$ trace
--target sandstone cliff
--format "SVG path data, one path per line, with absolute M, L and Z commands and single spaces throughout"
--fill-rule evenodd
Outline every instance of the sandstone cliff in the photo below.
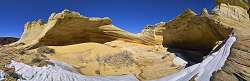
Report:
M 138 36 L 121 29 L 113 25 L 112 26 L 112 21 L 108 18 L 90 18 L 82 16 L 79 13 L 70 11 L 69 10 L 65 10 L 60 13 L 56 14 L 54 13 L 50 16 L 48 21 L 47 23 L 42 21 L 43 20 L 34 21 L 30 23 L 25 24 L 25 29 L 23 34 L 21 38 L 17 43 L 11 45 L 17 45 L 21 43 L 26 45 L 24 45 L 24 47 L 31 46 L 50 45 L 57 46 L 76 44 L 88 42 L 92 42 L 103 43 L 112 41 L 118 39 L 146 44 L 154 44 L 154 40 L 148 39 L 142 39 Z
M 60 13 L 52 13 L 47 22 L 40 20 L 25 24 L 24 32 L 20 40 L 5 47 L 0 48 L 0 69 L 7 73 L 7 79 L 14 79 L 19 76 L 13 76 L 13 69 L 7 68 L 7 72 L 5 66 L 13 60 L 21 62 L 26 64 L 15 63 L 18 65 L 13 64 L 11 65 L 18 68 L 23 67 L 28 67 L 29 71 L 44 72 L 45 73 L 38 73 L 44 76 L 34 76 L 37 78 L 44 78 L 46 73 L 51 75 L 51 72 L 47 73 L 54 63 L 50 64 L 49 60 L 55 60 L 65 63 L 74 68 L 74 73 L 78 73 L 87 76 L 99 76 L 104 77 L 111 76 L 134 75 L 137 79 L 144 80 L 156 80 L 174 73 L 183 72 L 182 68 L 187 67 L 196 63 L 203 62 L 206 64 L 207 60 L 211 61 L 206 66 L 210 69 L 215 66 L 218 68 L 213 62 L 220 60 L 221 58 L 214 56 L 219 56 L 225 58 L 219 52 L 217 55 L 208 55 L 215 51 L 217 51 L 214 48 L 229 36 L 233 32 L 237 37 L 236 43 L 232 46 L 230 55 L 224 66 L 220 71 L 213 73 L 212 81 L 250 81 L 250 58 L 250 40 L 249 42 L 250 32 L 249 5 L 247 1 L 243 0 L 216 0 L 216 7 L 210 12 L 204 8 L 201 12 L 201 14 L 197 14 L 190 9 L 187 10 L 169 22 L 163 22 L 153 25 L 147 25 L 141 33 L 137 34 L 130 33 L 113 25 L 111 19 L 107 18 L 90 18 L 83 16 L 76 12 L 65 10 Z M 62 74 L 57 73 L 62 79 L 69 79 L 61 76 L 72 75 L 71 77 L 83 78 L 82 76 L 73 74 L 60 67 L 52 67 L 52 70 L 62 70 Z M 29 72 L 16 71 L 20 74 L 31 76 L 35 75 L 36 73 L 29 74 Z M 227 50 L 219 49 L 223 52 L 229 53 L 230 46 L 224 44 L 224 46 L 228 46 Z M 182 74 L 173 77 L 177 78 L 182 77 Z M 200 71 L 200 73 L 207 73 L 204 71 Z M 34 68 L 29 66 L 36 66 Z M 213 58 L 212 60 L 207 57 Z M 179 58 L 185 59 L 185 61 Z M 206 68 L 205 66 L 200 68 Z
M 218 41 L 225 39 L 231 31 L 235 32 L 238 39 L 237 40 L 236 44 L 234 44 L 230 55 L 226 62 L 226 63 L 222 70 L 214 74 L 214 77 L 210 80 L 217 81 L 236 81 L 241 80 L 246 81 L 250 80 L 249 71 L 250 70 L 249 65 L 249 58 L 248 60 L 249 54 L 249 38 L 250 24 L 249 15 L 247 12 L 249 8 L 248 3 L 242 0 L 216 0 L 217 4 L 210 14 L 205 10 L 202 11 L 201 15 L 196 14 L 190 10 L 186 11 L 175 19 L 171 21 L 166 24 L 166 29 L 164 33 L 164 37 L 163 44 L 168 47 L 172 47 L 176 48 L 181 49 L 181 51 L 189 51 L 185 53 L 191 55 L 191 58 L 193 58 L 196 56 L 192 56 L 198 51 L 202 51 L 204 55 L 208 54 L 211 49 L 216 45 Z M 194 52 L 190 52 L 190 50 L 193 51 Z M 203 52 L 207 50 L 208 52 Z
M 139 33 L 140 37 L 148 39 L 152 39 L 156 41 L 154 42 L 159 45 L 161 45 L 163 41 L 163 32 L 165 29 L 165 24 L 167 23 L 163 22 L 161 22 L 153 25 L 149 25 L 145 26 L 141 33 Z
M 226 10 L 220 10 L 220 12 L 223 12 L 227 14 L 231 14 L 232 16 L 219 15 L 216 17 L 214 19 L 221 22 L 224 26 L 228 26 L 229 27 L 234 28 L 234 30 L 237 35 L 238 39 L 236 43 L 231 50 L 232 52 L 227 61 L 226 64 L 222 70 L 216 73 L 213 79 L 215 81 L 221 80 L 226 81 L 232 81 L 243 80 L 249 81 L 250 79 L 249 70 L 250 72 L 249 62 L 250 64 L 249 57 L 250 57 L 249 48 L 249 43 L 250 32 L 249 34 L 250 28 L 250 23 L 249 16 L 247 13 L 248 8 L 249 10 L 249 6 L 247 6 L 248 3 L 241 0 L 232 0 L 232 2 L 225 8 L 229 8 Z M 224 2 L 220 4 L 217 5 L 223 5 L 223 3 L 227 3 L 229 2 Z M 235 10 L 234 14 L 233 15 L 231 10 Z M 231 3 L 234 1 L 236 1 L 235 3 Z
M 74 67 L 77 71 L 83 75 L 94 76 L 117 76 L 133 74 L 140 80 L 150 80 L 160 78 L 175 72 L 179 69 L 185 67 L 185 61 L 181 59 L 177 59 L 174 53 L 168 52 L 161 44 L 163 38 L 162 35 L 164 28 L 164 23 L 159 24 L 155 26 L 153 30 L 144 30 L 142 34 L 138 35 L 128 32 L 117 27 L 113 25 L 111 19 L 107 18 L 90 18 L 82 16 L 78 13 L 67 10 L 65 10 L 60 13 L 56 14 L 54 13 L 49 17 L 48 22 L 44 22 L 41 20 L 34 21 L 30 23 L 25 24 L 25 29 L 22 36 L 20 40 L 8 46 L 10 46 L 19 49 L 24 49 L 22 54 L 15 58 L 16 61 L 20 61 L 26 64 L 34 66 L 46 66 L 47 64 L 46 60 L 54 60 L 63 62 L 68 64 Z M 178 63 L 180 61 L 183 63 Z

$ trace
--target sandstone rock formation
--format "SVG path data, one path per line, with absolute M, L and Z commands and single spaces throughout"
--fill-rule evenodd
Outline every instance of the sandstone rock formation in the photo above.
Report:
M 143 31 L 139 34 L 141 36 L 139 37 L 146 38 L 147 38 L 155 40 L 155 42 L 159 45 L 161 45 L 163 41 L 163 31 L 165 30 L 165 26 L 166 22 L 162 22 L 152 25 L 148 25 L 144 27 Z
M 18 41 L 18 38 L 8 37 L 0 37 L 0 45 L 4 45 L 12 43 Z
M 207 9 L 205 8 L 204 7 L 201 13 L 201 16 L 209 16 L 209 13 Z
M 156 25 L 153 30 L 146 30 L 140 35 L 133 34 L 114 26 L 109 18 L 89 18 L 82 16 L 79 13 L 66 10 L 62 12 L 57 14 L 53 13 L 49 18 L 47 23 L 40 20 L 25 24 L 25 29 L 23 34 L 20 40 L 10 45 L 8 45 L 17 49 L 24 49 L 23 54 L 21 54 L 15 58 L 15 61 L 19 61 L 26 64 L 39 67 L 48 65 L 48 61 L 47 63 L 46 60 L 54 60 L 63 62 L 68 64 L 74 67 L 77 71 L 83 75 L 100 76 L 118 76 L 131 74 L 135 75 L 138 79 L 143 80 L 150 80 L 160 78 L 175 72 L 185 66 L 186 62 L 181 59 L 176 57 L 173 53 L 167 52 L 167 48 L 165 48 L 161 45 L 162 39 L 162 31 L 164 30 L 163 23 Z M 183 63 L 176 63 L 181 62 Z
M 212 77 L 213 72 L 215 72 L 221 69 L 221 68 L 224 64 L 226 60 L 230 54 L 230 50 L 232 45 L 233 45 L 236 40 L 236 38 L 234 34 L 231 34 L 228 38 L 221 43 L 216 49 L 217 50 L 213 50 L 213 52 L 209 55 L 200 63 L 198 63 L 194 65 L 188 67 L 175 73 L 168 76 L 166 76 L 160 79 L 154 80 L 155 81 L 210 81 L 211 75 Z
M 220 15 L 215 18 L 214 19 L 221 22 L 224 25 L 233 28 L 237 35 L 238 39 L 235 45 L 233 46 L 232 51 L 232 52 L 226 63 L 226 64 L 222 70 L 215 74 L 214 78 L 212 79 L 215 81 L 221 80 L 228 81 L 232 81 L 243 80 L 249 81 L 250 79 L 249 70 L 250 72 L 249 64 L 250 60 L 249 58 L 250 54 L 248 50 L 250 49 L 249 46 L 250 46 L 249 43 L 250 32 L 249 34 L 250 28 L 250 24 L 249 16 L 250 15 L 246 14 L 247 9 L 243 6 L 238 6 L 239 4 L 231 4 L 236 6 L 233 6 L 234 10 L 235 9 L 241 8 L 242 9 L 234 13 L 237 13 L 232 15 L 236 16 L 234 15 L 239 14 L 246 17 L 243 17 L 246 19 L 244 19 L 241 17 L 236 17 L 236 19 L 234 18 L 223 15 Z M 223 10 L 220 12 L 228 12 L 229 15 L 230 11 L 231 10 L 227 10 L 223 11 Z M 229 4 L 228 7 L 230 7 L 231 6 Z M 246 2 L 245 4 L 247 4 Z M 232 9 L 232 5 L 231 7 Z M 243 13 L 245 14 L 242 14 Z
M 178 65 L 173 63 L 174 58 L 175 60 L 175 55 L 168 52 L 166 52 L 166 49 L 160 46 L 149 46 L 141 44 L 122 41 L 120 40 L 116 41 L 109 42 L 104 44 L 106 45 L 95 43 L 85 43 L 67 46 L 50 46 L 48 47 L 55 50 L 55 54 L 48 55 L 48 58 L 55 60 L 64 62 L 71 65 L 79 70 L 81 74 L 85 75 L 106 76 L 120 75 L 127 74 L 131 74 L 131 73 L 135 75 L 139 78 L 143 80 L 147 80 L 156 79 L 167 75 L 171 73 L 176 72 L 177 68 L 182 67 L 184 66 L 182 65 Z M 154 69 L 157 68 L 159 69 Z
M 229 35 L 230 29 L 223 29 L 223 27 L 219 27 L 219 23 L 214 21 L 208 17 L 199 16 L 189 9 L 175 19 L 171 21 L 166 24 L 166 29 L 164 34 L 164 38 L 163 45 L 172 46 L 185 49 L 198 49 L 205 50 L 213 48 L 216 44 L 216 41 L 222 40 L 226 38 Z
M 216 5 L 218 5 L 222 4 L 222 3 L 231 5 L 238 6 L 247 10 L 249 9 L 249 0 L 214 0 L 216 1 Z
M 250 28 L 250 24 L 249 15 L 247 12 L 249 8 L 248 3 L 242 0 L 217 0 L 217 6 L 213 10 L 209 16 L 202 15 L 204 11 L 202 12 L 201 16 L 196 15 L 195 13 L 190 10 L 188 10 L 181 15 L 166 24 L 166 30 L 164 33 L 164 39 L 163 44 L 168 47 L 174 47 L 182 50 L 181 51 L 191 50 L 196 52 L 186 53 L 191 55 L 200 50 L 209 50 L 216 45 L 216 41 L 219 41 L 225 39 L 231 31 L 235 32 L 237 37 L 237 42 L 233 46 L 232 51 L 222 70 L 214 74 L 214 77 L 210 80 L 217 81 L 237 81 L 239 80 L 246 81 L 250 80 L 249 71 L 250 70 L 249 65 L 249 53 L 248 49 L 250 49 L 248 43 L 250 32 L 249 34 Z
M 136 42 L 146 44 L 154 44 L 154 40 L 147 39 L 143 39 L 139 38 L 140 37 L 136 35 L 123 30 L 113 25 L 112 26 L 112 21 L 108 18 L 90 18 L 82 16 L 79 13 L 70 11 L 69 10 L 65 10 L 62 12 L 57 14 L 53 13 L 49 18 L 48 22 L 46 23 L 41 20 L 35 21 L 25 24 L 25 29 L 23 34 L 21 38 L 17 43 L 11 45 L 17 45 L 21 43 L 26 45 L 23 47 L 32 46 L 51 45 L 55 46 L 59 46 L 75 44 L 83 43 L 88 42 L 92 42 L 103 43 L 112 41 L 118 39 L 122 39 L 128 41 Z
M 5 74 L 7 75 L 6 79 L 14 79 L 19 76 L 14 77 L 10 75 L 13 69 L 7 68 L 8 72 L 5 71 L 6 67 L 5 66 L 13 60 L 21 62 L 26 64 L 17 63 L 17 66 L 12 65 L 18 69 L 21 68 L 19 66 L 28 68 L 26 73 L 24 70 L 13 70 L 19 74 L 27 76 L 35 75 L 34 71 L 43 76 L 37 76 L 31 79 L 44 79 L 45 75 L 55 76 L 50 71 L 62 71 L 60 76 L 58 78 L 69 79 L 62 76 L 69 75 L 69 78 L 75 77 L 82 80 L 87 79 L 78 74 L 76 75 L 71 73 L 79 73 L 86 76 L 99 76 L 103 77 L 110 76 L 135 75 L 137 79 L 144 80 L 155 80 L 170 75 L 175 72 L 182 77 L 183 73 L 182 72 L 187 70 L 182 70 L 186 64 L 186 62 L 179 58 L 182 58 L 189 62 L 186 67 L 197 63 L 204 66 L 199 66 L 195 65 L 195 67 L 208 67 L 213 70 L 214 65 L 218 69 L 217 65 L 212 63 L 218 61 L 222 56 L 225 60 L 226 57 L 222 55 L 210 55 L 206 57 L 214 49 L 219 42 L 228 38 L 229 34 L 233 32 L 237 37 L 237 41 L 233 46 L 230 54 L 223 68 L 219 71 L 213 74 L 212 81 L 250 81 L 250 40 L 249 42 L 250 32 L 249 5 L 247 1 L 243 0 L 216 0 L 216 6 L 210 13 L 207 9 L 203 9 L 199 15 L 189 9 L 174 19 L 168 22 L 163 22 L 153 25 L 146 26 L 144 30 L 137 35 L 121 29 L 113 25 L 111 19 L 107 18 L 90 18 L 83 16 L 76 12 L 65 10 L 57 14 L 53 12 L 46 23 L 40 20 L 25 24 L 25 30 L 20 40 L 12 44 L 0 48 L 0 70 L 4 70 Z M 48 60 L 54 60 L 66 63 L 75 71 L 69 72 L 57 67 L 52 67 Z M 198 72 L 202 74 L 209 73 L 208 77 L 212 71 L 202 69 Z M 94 77 L 94 79 L 102 80 L 106 78 Z M 230 46 L 228 46 L 226 51 L 228 56 Z M 179 78 L 179 76 L 171 76 L 171 79 Z M 31 67 L 28 65 L 35 66 L 37 67 Z M 184 75 L 186 76 L 191 77 L 191 75 Z M 2 73 L 1 72 L 0 78 L 1 80 Z M 46 78 L 49 79 L 56 79 L 54 78 Z M 220 49 L 222 51 L 226 50 Z
M 219 4 L 214 8 L 212 13 L 216 14 L 214 15 L 224 16 L 225 18 L 229 18 L 233 19 L 237 21 L 244 22 L 249 20 L 249 18 L 248 9 L 245 9 L 239 6 L 232 5 L 223 3 L 222 3 L 220 4 Z
M 11 64 L 7 65 L 7 67 L 15 67 L 17 75 L 21 75 L 23 77 L 19 78 L 18 77 L 18 81 L 41 81 L 39 80 L 48 81 L 139 81 L 137 78 L 132 75 L 112 76 L 105 77 L 97 76 L 84 76 L 77 73 L 71 72 L 72 70 L 64 64 L 52 61 L 52 63 L 55 65 L 50 65 L 47 67 L 35 67 L 29 66 L 25 64 L 13 61 L 12 60 Z M 1 74 L 0 75 L 0 81 L 2 77 L 1 78 Z M 1 73 L 1 71 L 0 72 Z

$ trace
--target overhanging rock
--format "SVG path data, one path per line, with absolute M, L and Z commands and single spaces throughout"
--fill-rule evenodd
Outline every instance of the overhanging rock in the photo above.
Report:
M 170 47 L 174 47 L 184 49 L 197 50 L 195 49 L 202 50 L 209 50 L 215 46 L 217 41 L 219 41 L 225 39 L 230 33 L 232 29 L 221 26 L 220 27 L 220 23 L 215 21 L 208 16 L 199 16 L 189 9 L 175 19 L 171 21 L 166 24 L 166 30 L 164 31 L 163 38 L 163 45 L 169 46 Z
M 88 42 L 104 43 L 112 41 L 118 39 L 122 39 L 128 41 L 141 43 L 146 44 L 153 44 L 153 40 L 147 39 L 142 39 L 138 36 L 134 34 L 130 33 L 115 26 L 114 26 L 109 18 L 90 18 L 82 16 L 79 13 L 70 11 L 68 10 L 64 10 L 63 12 L 56 14 L 52 14 L 49 18 L 48 22 L 46 23 L 40 20 L 32 22 L 33 23 L 28 23 L 25 25 L 25 29 L 23 34 L 20 40 L 12 45 L 25 44 L 24 48 L 25 47 L 30 46 L 43 45 L 58 46 L 76 44 Z
M 156 80 L 151 80 L 154 81 L 189 81 L 193 78 L 195 78 L 195 81 L 210 81 L 210 77 L 212 77 L 212 74 L 217 71 L 221 69 L 224 65 L 225 61 L 226 61 L 228 56 L 229 56 L 231 50 L 230 50 L 232 46 L 236 40 L 236 37 L 234 36 L 230 36 L 225 42 L 219 49 L 219 50 L 214 52 L 205 59 L 202 62 L 189 67 L 182 70 L 169 76 L 167 76 L 163 78 Z

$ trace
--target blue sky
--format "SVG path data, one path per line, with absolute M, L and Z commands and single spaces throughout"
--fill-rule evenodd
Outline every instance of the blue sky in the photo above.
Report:
M 172 19 L 188 8 L 192 8 L 195 12 L 199 13 L 202 8 L 207 8 L 210 10 L 214 7 L 214 0 L 1 0 L 0 3 L 0 36 L 9 36 L 20 37 L 23 31 L 23 27 L 26 22 L 35 20 L 42 19 L 46 20 L 52 12 L 59 12 L 65 9 L 67 9 L 79 12 L 84 16 L 93 17 L 110 17 L 115 25 L 121 28 L 130 32 L 137 33 L 141 31 L 145 25 L 157 23 L 161 21 L 167 21 Z

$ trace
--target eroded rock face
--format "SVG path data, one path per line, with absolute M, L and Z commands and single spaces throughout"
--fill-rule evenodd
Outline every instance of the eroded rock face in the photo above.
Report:
M 235 32 L 237 39 L 236 43 L 233 45 L 230 56 L 228 58 L 224 66 L 221 71 L 214 73 L 214 77 L 210 80 L 215 81 L 236 81 L 240 80 L 244 81 L 248 81 L 250 80 L 249 71 L 250 71 L 249 64 L 249 49 L 250 25 L 249 15 L 247 12 L 249 8 L 243 0 L 218 0 L 217 2 L 217 6 L 213 9 L 212 14 L 211 14 L 207 16 L 202 15 L 203 13 L 199 16 L 189 10 L 185 12 L 181 15 L 166 24 L 166 30 L 164 33 L 164 39 L 163 44 L 167 46 L 173 46 L 178 48 L 185 49 L 184 52 L 187 49 L 209 49 L 215 45 L 216 45 L 216 41 L 224 40 L 232 30 L 233 28 L 233 32 Z M 191 52 L 186 54 L 195 54 Z
M 205 8 L 204 7 L 201 13 L 201 16 L 209 16 L 209 13 L 207 9 Z
M 249 0 L 214 0 L 216 1 L 216 5 L 219 5 L 223 3 L 226 4 L 237 6 L 241 7 L 247 10 L 249 9 Z
M 186 65 L 182 65 L 174 64 L 173 61 L 175 59 L 175 55 L 166 51 L 166 48 L 165 48 L 161 46 L 151 46 L 135 43 L 127 42 L 120 40 L 115 40 L 117 41 L 108 42 L 104 44 L 92 43 L 85 43 L 67 46 L 49 46 L 49 48 L 51 48 L 55 50 L 55 54 L 52 54 L 48 55 L 48 58 L 59 61 L 64 62 L 71 65 L 80 71 L 80 73 L 84 75 L 107 76 L 121 75 L 128 74 L 134 74 L 138 78 L 142 80 L 150 80 L 159 78 L 170 74 L 176 72 L 178 67 L 179 68 L 184 66 Z
M 138 38 L 140 37 L 136 35 L 123 30 L 113 25 L 112 24 L 110 19 L 108 18 L 90 18 L 82 16 L 79 13 L 70 11 L 69 10 L 65 10 L 62 12 L 57 14 L 53 13 L 49 18 L 48 22 L 47 23 L 43 22 L 40 20 L 32 22 L 33 23 L 28 23 L 25 25 L 25 29 L 23 34 L 20 40 L 16 43 L 14 44 L 22 43 L 27 44 L 23 47 L 31 46 L 44 45 L 51 45 L 58 46 L 76 44 L 88 42 L 92 42 L 103 43 L 112 41 L 118 39 L 122 39 L 128 41 L 141 43 L 148 44 L 154 44 L 152 43 L 154 42 L 149 39 L 144 39 Z
M 212 48 L 216 45 L 216 41 L 222 40 L 226 38 L 229 34 L 230 29 L 223 29 L 223 27 L 219 27 L 219 22 L 216 22 L 208 17 L 204 16 L 197 16 L 193 11 L 189 10 L 186 11 L 175 19 L 171 21 L 166 24 L 166 29 L 164 33 L 164 38 L 163 45 L 170 47 L 173 47 L 185 49 L 196 50 L 194 49 L 207 50 Z
M 37 46 L 48 45 L 49 50 L 41 53 L 51 53 L 49 54 L 42 54 L 38 56 L 40 60 L 44 60 L 51 59 L 67 63 L 75 68 L 83 75 L 106 76 L 129 74 L 134 74 L 138 79 L 145 80 L 157 79 L 175 72 L 185 65 L 175 64 L 175 55 L 169 52 L 170 48 L 165 48 L 160 45 L 163 40 L 163 45 L 167 47 L 173 47 L 187 55 L 192 57 L 191 59 L 199 58 L 201 61 L 205 54 L 208 54 L 215 45 L 217 41 L 224 40 L 232 30 L 237 34 L 238 39 L 235 45 L 233 46 L 232 51 L 222 70 L 214 74 L 212 80 L 216 81 L 225 80 L 233 81 L 241 79 L 249 81 L 249 76 L 249 48 L 250 26 L 249 15 L 247 14 L 248 8 L 242 0 L 218 0 L 217 5 L 211 15 L 205 8 L 200 15 L 198 15 L 189 9 L 175 19 L 167 23 L 162 23 L 155 25 L 146 27 L 143 32 L 137 35 L 127 32 L 113 25 L 109 18 L 90 18 L 82 16 L 79 13 L 66 10 L 57 14 L 53 13 L 49 18 L 48 22 L 46 23 L 40 20 L 25 24 L 25 31 L 20 40 L 12 45 L 25 45 L 21 47 L 31 47 L 36 48 Z M 26 50 L 23 56 L 21 53 L 15 53 L 14 56 L 9 53 L 0 54 L 2 59 L 0 68 L 4 67 L 12 58 L 19 59 L 20 56 L 20 62 L 28 63 L 34 60 L 34 56 L 31 54 L 39 53 L 39 48 Z M 1 48 L 0 53 L 2 53 L 4 49 Z M 22 61 L 27 59 L 27 62 Z
M 221 71 L 218 72 L 214 74 L 214 78 L 211 79 L 214 81 L 231 81 L 246 80 L 246 81 L 250 80 L 249 71 L 250 70 L 249 65 L 249 58 L 248 60 L 249 54 L 249 37 L 250 35 L 248 31 L 250 31 L 249 25 L 250 26 L 249 21 L 244 21 L 248 23 L 246 23 L 233 20 L 232 20 L 229 18 L 221 17 L 217 17 L 219 18 L 215 20 L 217 20 L 223 22 L 224 25 L 234 28 L 234 30 L 236 33 L 238 38 L 236 42 L 233 46 L 231 50 L 231 53 L 229 57 Z M 229 76 L 230 78 L 230 79 L 228 78 Z
M 229 5 L 231 4 L 227 4 L 221 3 L 223 4 L 220 4 L 214 8 L 212 13 L 214 13 L 216 15 L 223 16 L 227 18 L 230 18 L 241 22 L 245 22 L 245 21 L 249 20 L 249 18 L 248 9 L 245 9 L 239 6 Z
M 82 16 L 79 13 L 66 10 L 62 12 L 57 14 L 54 13 L 49 17 L 48 22 L 44 22 L 41 20 L 34 21 L 30 23 L 25 24 L 25 29 L 23 34 L 20 40 L 8 46 L 15 48 L 16 50 L 23 49 L 22 54 L 20 53 L 14 54 L 17 55 L 13 60 L 17 61 L 33 66 L 43 67 L 48 65 L 47 60 L 54 60 L 66 63 L 74 67 L 77 71 L 83 75 L 100 76 L 120 76 L 126 74 L 131 74 L 135 75 L 138 79 L 145 80 L 150 80 L 160 78 L 175 72 L 186 65 L 185 61 L 179 58 L 176 59 L 176 56 L 172 53 L 165 51 L 168 49 L 161 45 L 162 37 L 162 33 L 163 27 L 166 23 L 159 24 L 152 28 L 154 29 L 145 30 L 142 35 L 137 35 L 126 31 L 114 26 L 109 18 L 90 18 Z M 5 65 L 12 59 L 8 59 L 6 62 L 4 61 L 3 65 Z M 7 58 L 5 53 L 3 58 Z M 180 61 L 183 63 L 175 63 Z
M 249 55 L 250 57 L 249 48 L 250 50 L 249 45 L 250 41 L 249 43 L 250 32 L 249 34 L 250 28 L 250 22 L 249 18 L 247 19 L 248 16 L 246 12 L 248 8 L 247 7 L 247 6 L 238 5 L 234 6 L 226 5 L 236 10 L 238 9 L 237 13 L 241 15 L 242 16 L 246 16 L 245 19 L 239 20 L 232 19 L 232 17 L 228 16 L 220 15 L 213 18 L 215 20 L 221 22 L 224 26 L 228 26 L 229 27 L 234 28 L 234 32 L 236 33 L 238 38 L 231 51 L 232 52 L 229 57 L 225 64 L 225 65 L 222 70 L 216 73 L 215 74 L 213 79 L 211 80 L 216 81 L 234 81 L 243 80 L 249 81 L 250 79 L 249 70 L 250 72 L 249 61 L 250 63 Z M 231 0 L 234 1 L 240 1 L 242 2 L 244 0 Z M 230 12 L 230 10 L 226 10 L 229 12 Z M 234 5 L 236 4 L 231 4 L 231 3 L 229 4 Z M 230 77 L 230 79 L 227 78 Z M 219 3 L 218 5 L 220 5 Z M 222 3 L 221 5 L 223 5 Z M 233 13 L 232 15 L 234 15 Z M 240 17 L 239 19 L 241 19 Z M 245 13 L 242 13 L 243 12 Z
M 140 35 L 140 37 L 148 39 L 152 39 L 155 40 L 156 44 L 161 45 L 163 41 L 163 32 L 165 29 L 165 24 L 167 23 L 163 22 L 158 23 L 153 25 L 148 25 L 145 27 L 144 28 L 142 32 L 138 34 Z

